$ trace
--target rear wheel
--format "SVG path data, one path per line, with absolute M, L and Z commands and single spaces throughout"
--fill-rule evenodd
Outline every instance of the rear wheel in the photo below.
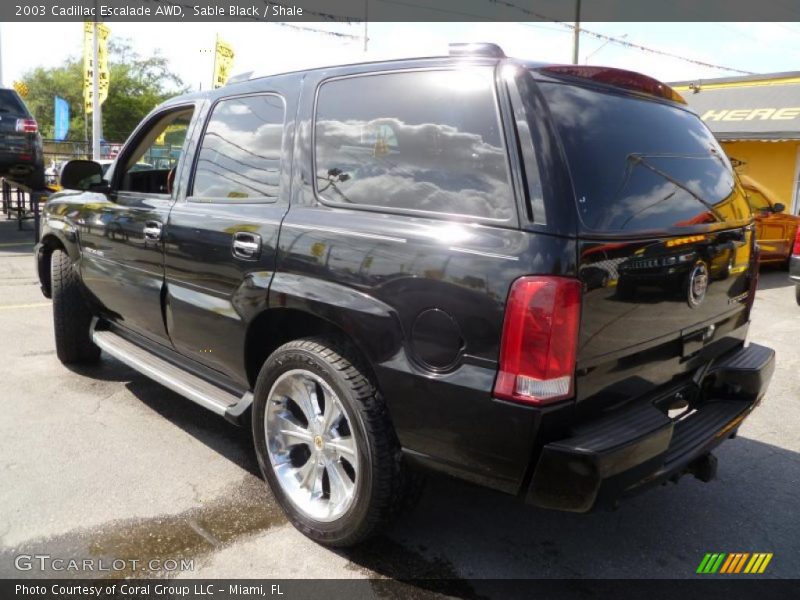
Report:
M 800 305 L 800 285 L 796 285 L 795 288 L 795 295 L 797 304 Z
M 252 423 L 255 446 L 260 467 L 277 500 L 294 526 L 313 540 L 331 546 L 352 546 L 375 533 L 405 504 L 418 482 L 402 463 L 399 445 L 382 398 L 352 349 L 339 341 L 325 338 L 308 338 L 287 343 L 276 350 L 263 365 L 256 384 Z
M 82 293 L 79 276 L 73 268 L 68 254 L 60 249 L 55 249 L 51 256 L 51 285 L 56 352 L 60 361 L 65 364 L 94 362 L 99 358 L 100 350 L 91 340 L 90 331 L 91 321 L 93 316 Z

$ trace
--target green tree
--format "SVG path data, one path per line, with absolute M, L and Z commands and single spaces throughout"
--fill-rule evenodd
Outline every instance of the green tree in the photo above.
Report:
M 103 134 L 104 139 L 111 142 L 123 142 L 144 116 L 157 105 L 172 96 L 187 91 L 179 76 L 170 71 L 168 60 L 158 53 L 144 59 L 134 51 L 130 40 L 111 38 L 109 42 L 109 61 L 110 81 L 108 97 L 102 106 Z M 83 65 L 82 58 L 68 57 L 61 66 L 51 68 L 37 67 L 27 72 L 22 79 L 28 86 L 30 92 L 24 100 L 39 123 L 44 138 L 54 137 L 54 99 L 56 95 L 66 99 L 70 106 L 70 121 L 69 140 L 83 140 L 85 116 L 91 124 L 91 115 L 83 115 Z

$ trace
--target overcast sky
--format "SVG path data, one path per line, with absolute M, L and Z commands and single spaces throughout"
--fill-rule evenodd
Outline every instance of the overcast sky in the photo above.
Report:
M 299 27 L 330 31 L 355 37 L 345 38 L 268 23 L 110 23 L 111 35 L 131 39 L 140 54 L 146 56 L 158 50 L 169 59 L 173 70 L 192 88 L 208 87 L 211 78 L 213 38 L 218 34 L 233 45 L 236 55 L 233 73 L 252 71 L 268 74 L 310 67 L 395 57 L 443 55 L 447 52 L 447 43 L 457 41 L 492 41 L 500 44 L 509 56 L 554 62 L 570 62 L 572 54 L 572 31 L 556 23 L 374 23 L 368 24 L 369 52 L 363 50 L 363 25 L 336 23 L 298 23 Z M 585 23 L 587 30 L 617 37 L 638 45 L 731 69 L 761 73 L 800 70 L 800 23 Z M 68 56 L 79 56 L 82 43 L 82 23 L 0 23 L 3 84 L 7 86 L 35 66 L 57 66 Z M 665 81 L 720 77 L 738 74 L 608 43 L 585 34 L 581 38 L 580 61 L 638 70 Z

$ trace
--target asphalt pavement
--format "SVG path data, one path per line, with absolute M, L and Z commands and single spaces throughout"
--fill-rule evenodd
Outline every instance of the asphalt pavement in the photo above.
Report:
M 41 295 L 34 270 L 31 224 L 22 233 L 0 216 L 0 402 L 0 577 L 38 577 L 55 574 L 45 569 L 19 570 L 15 560 L 20 555 L 48 554 L 52 557 L 124 559 L 117 575 L 134 576 L 265 578 L 446 578 L 440 591 L 456 595 L 480 594 L 480 578 L 692 578 L 705 552 L 770 552 L 775 554 L 764 577 L 800 578 L 800 378 L 800 313 L 785 271 L 763 268 L 749 338 L 777 351 L 776 371 L 766 399 L 741 428 L 739 437 L 720 446 L 718 480 L 705 484 L 688 477 L 627 501 L 618 511 L 585 515 L 551 512 L 525 506 L 517 499 L 439 476 L 431 477 L 418 510 L 396 523 L 385 535 L 351 551 L 332 551 L 312 543 L 288 525 L 259 476 L 249 434 L 104 355 L 100 366 L 80 369 L 61 366 L 54 352 L 50 302 Z M 175 567 L 169 559 L 191 560 L 190 568 Z

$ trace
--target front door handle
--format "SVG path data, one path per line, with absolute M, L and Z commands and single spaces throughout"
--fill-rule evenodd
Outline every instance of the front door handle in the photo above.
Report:
M 261 248 L 261 237 L 257 234 L 246 232 L 237 232 L 233 234 L 232 249 L 234 257 L 250 260 L 256 259 L 260 256 Z
M 155 221 L 149 221 L 145 223 L 143 230 L 145 239 L 149 241 L 156 241 L 160 240 L 162 231 L 162 223 Z

